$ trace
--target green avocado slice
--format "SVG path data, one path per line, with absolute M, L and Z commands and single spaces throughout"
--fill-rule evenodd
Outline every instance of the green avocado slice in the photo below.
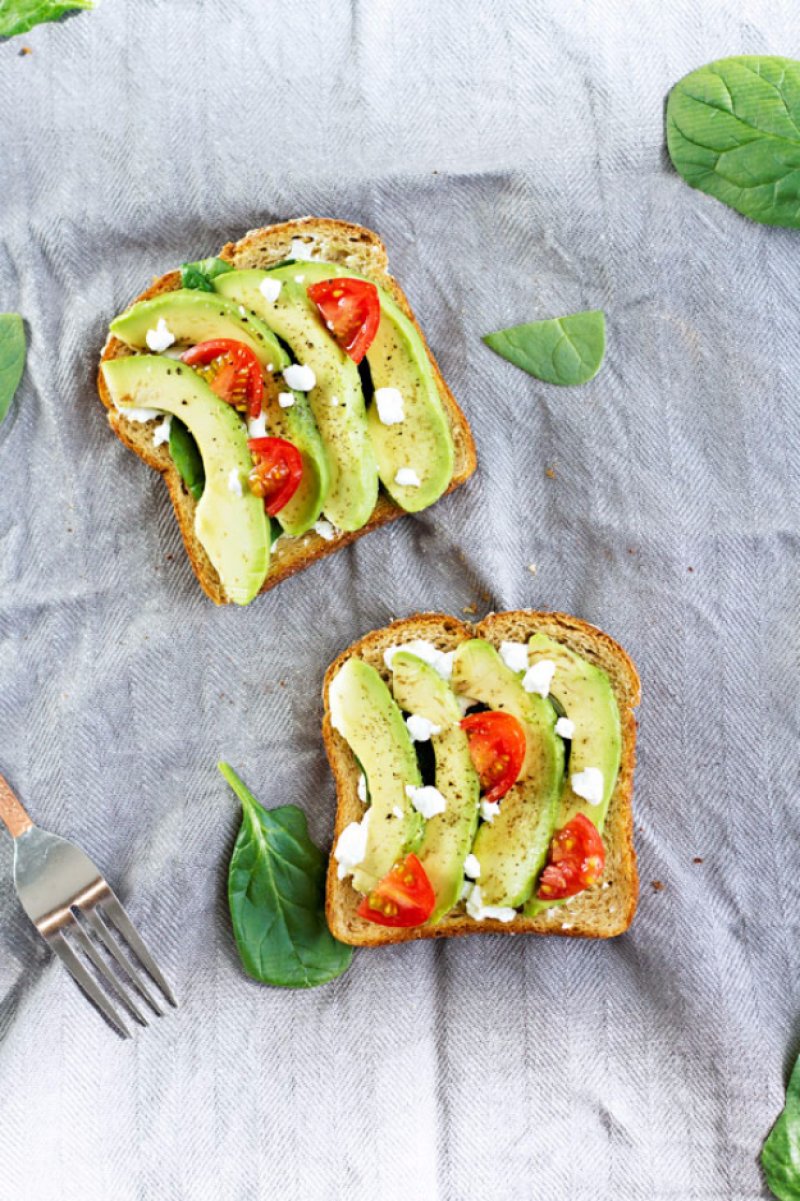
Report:
M 197 442 L 205 473 L 205 486 L 195 511 L 195 530 L 231 602 L 246 606 L 258 593 L 268 572 L 270 553 L 268 525 L 263 502 L 250 491 L 246 481 L 252 465 L 245 426 L 234 409 L 219 398 L 196 372 L 172 359 L 156 355 L 136 355 L 103 362 L 101 369 L 113 402 L 123 414 L 126 408 L 152 409 L 179 417 Z
M 602 832 L 619 771 L 621 752 L 621 726 L 618 706 L 608 675 L 559 642 L 539 632 L 528 641 L 530 664 L 545 660 L 553 662 L 556 668 L 550 687 L 550 693 L 569 720 L 574 723 L 575 731 L 570 743 L 569 776 L 564 780 L 555 827 L 560 830 L 579 813 L 583 813 Z M 589 768 L 599 769 L 603 776 L 602 800 L 595 806 L 574 793 L 571 784 L 572 776 Z M 558 901 L 540 901 L 533 897 L 525 907 L 526 915 L 531 916 L 562 903 Z
M 240 341 L 251 349 L 268 372 L 282 371 L 289 363 L 288 355 L 269 328 L 255 317 L 241 312 L 239 306 L 214 294 L 197 290 L 178 289 L 138 302 L 111 323 L 110 331 L 116 337 L 135 349 L 148 349 L 147 332 L 155 332 L 162 319 L 175 344 L 195 345 L 211 339 L 224 338 Z
M 422 840 L 417 853 L 436 894 L 436 905 L 429 922 L 435 923 L 458 903 L 464 879 L 464 862 L 471 849 L 478 823 L 480 791 L 479 779 L 473 765 L 466 735 L 460 727 L 461 710 L 450 687 L 433 668 L 411 653 L 399 650 L 392 658 L 394 698 L 403 710 L 427 719 L 440 731 L 430 736 L 436 762 L 435 785 L 446 801 L 447 808 L 426 821 Z
M 366 355 L 373 386 L 373 396 L 367 410 L 367 422 L 381 482 L 394 502 L 407 512 L 418 512 L 433 504 L 445 491 L 453 476 L 455 451 L 450 426 L 443 407 L 435 376 L 422 338 L 414 324 L 386 290 L 378 286 L 382 317 L 376 336 Z M 314 261 L 280 268 L 269 273 L 282 278 L 300 276 L 305 287 L 320 280 L 338 277 L 367 278 L 340 265 Z M 404 420 L 388 425 L 381 421 L 375 394 L 385 387 L 401 392 Z M 396 483 L 397 472 L 404 468 L 415 471 L 420 481 L 419 487 Z
M 323 508 L 326 517 L 339 529 L 351 531 L 363 527 L 369 520 L 377 502 L 378 476 L 367 427 L 363 393 L 357 368 L 329 334 L 320 320 L 318 311 L 308 298 L 304 287 L 296 282 L 297 266 L 288 266 L 269 273 L 259 270 L 236 271 L 216 277 L 213 284 L 219 294 L 240 304 L 270 327 L 289 347 L 297 362 L 313 370 L 315 383 L 304 399 L 304 408 L 310 407 L 318 431 L 316 447 L 317 459 L 325 461 L 329 484 Z M 278 296 L 271 300 L 261 290 L 261 285 L 270 279 L 281 284 Z
M 454 690 L 494 709 L 510 713 L 522 723 L 526 738 L 526 753 L 519 779 L 501 800 L 499 814 L 490 822 L 484 822 L 478 830 L 473 847 L 481 868 L 478 880 L 484 906 L 517 908 L 528 901 L 545 859 L 555 826 L 564 768 L 564 746 L 554 732 L 556 713 L 549 701 L 524 689 L 519 677 L 505 665 L 493 646 L 484 640 L 474 639 L 459 644 L 455 654 L 452 679 Z
M 365 856 L 353 873 L 352 882 L 355 890 L 366 894 L 390 871 L 395 862 L 417 848 L 422 834 L 423 818 L 413 807 L 406 792 L 406 786 L 419 786 L 421 782 L 416 753 L 400 711 L 386 684 L 375 669 L 358 658 L 352 658 L 345 661 L 330 684 L 329 705 L 331 724 L 344 738 L 361 765 L 367 780 L 370 802 L 370 813 Z

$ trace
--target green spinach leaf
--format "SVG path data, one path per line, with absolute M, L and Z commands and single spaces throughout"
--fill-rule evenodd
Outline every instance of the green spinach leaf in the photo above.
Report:
M 0 423 L 6 416 L 23 374 L 26 355 L 26 345 L 24 327 L 22 317 L 15 313 L 2 313 L 0 317 Z
M 738 56 L 715 61 L 689 74 L 674 86 L 668 98 L 666 114 L 668 151 L 675 168 L 687 183 L 727 204 L 743 215 L 766 224 L 800 228 L 800 61 L 769 56 Z
M 286 988 L 311 988 L 336 978 L 349 967 L 353 949 L 335 940 L 328 929 L 324 909 L 326 857 L 309 839 L 305 814 L 293 804 L 265 810 L 227 763 L 219 763 L 219 769 L 242 803 L 243 819 L 229 867 L 228 894 L 236 944 L 246 972 L 258 981 Z
M 196 441 L 183 422 L 173 416 L 170 425 L 169 450 L 176 467 L 188 490 L 195 500 L 199 500 L 203 493 L 205 485 L 204 465 Z
M 63 2 L 56 0 L 0 0 L 0 37 L 10 37 L 27 32 L 38 24 L 56 20 L 71 10 L 94 8 L 93 0 L 67 0 Z
M 595 376 L 602 362 L 605 351 L 605 317 L 601 310 L 583 312 L 558 318 L 522 324 L 484 336 L 483 341 L 498 354 L 542 381 L 564 386 L 578 385 L 586 382 Z
M 233 270 L 232 264 L 216 257 L 211 257 L 206 259 L 181 265 L 181 280 L 183 288 L 203 290 L 209 292 L 214 292 L 213 281 L 217 276 Z
M 770 1190 L 781 1201 L 798 1201 L 800 1197 L 800 1059 L 797 1060 L 788 1084 L 785 1107 L 765 1142 L 761 1154 L 761 1161 Z

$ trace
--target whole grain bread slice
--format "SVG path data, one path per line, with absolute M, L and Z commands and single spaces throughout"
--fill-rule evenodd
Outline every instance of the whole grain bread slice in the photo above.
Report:
M 392 677 L 382 658 L 385 649 L 416 639 L 426 639 L 442 651 L 450 651 L 467 638 L 482 637 L 497 647 L 503 641 L 525 641 L 539 631 L 569 647 L 608 674 L 620 711 L 622 735 L 621 765 L 605 823 L 606 868 L 603 880 L 567 903 L 530 918 L 521 914 L 509 923 L 492 920 L 477 922 L 457 907 L 434 926 L 397 930 L 376 925 L 356 916 L 360 899 L 349 879 L 339 880 L 336 861 L 331 854 L 327 875 L 326 910 L 329 925 L 336 938 L 351 945 L 374 946 L 419 939 L 444 938 L 479 933 L 556 935 L 583 938 L 609 938 L 623 933 L 633 920 L 638 898 L 638 878 L 633 840 L 632 796 L 637 722 L 633 712 L 640 699 L 640 682 L 635 666 L 623 648 L 608 635 L 583 620 L 562 613 L 521 611 L 492 614 L 475 625 L 440 614 L 418 614 L 370 633 L 344 651 L 328 668 L 323 686 L 323 739 L 338 793 L 333 846 L 347 824 L 363 817 L 364 807 L 357 794 L 359 768 L 344 738 L 332 726 L 328 699 L 331 682 L 346 659 L 357 656 L 374 667 L 389 684 Z
M 237 269 L 266 268 L 292 256 L 292 244 L 297 239 L 315 259 L 341 264 L 365 276 L 387 290 L 417 328 L 427 352 L 454 441 L 455 467 L 447 493 L 464 484 L 477 468 L 475 447 L 468 421 L 448 387 L 407 300 L 397 281 L 389 274 L 386 248 L 378 235 L 368 229 L 339 220 L 308 217 L 251 231 L 237 242 L 225 244 L 219 255 Z M 161 474 L 168 489 L 191 564 L 204 591 L 218 605 L 230 601 L 194 530 L 195 502 L 174 466 L 167 445 L 153 446 L 152 427 L 128 420 L 113 404 L 101 372 L 97 375 L 100 399 L 108 411 L 108 422 L 118 438 L 150 467 Z M 359 531 L 339 532 L 329 541 L 313 530 L 298 538 L 281 538 L 273 552 L 269 570 L 261 591 L 268 591 L 285 579 L 379 527 L 407 514 L 381 492 L 370 520 Z M 156 279 L 132 304 L 181 287 L 180 271 L 172 271 Z M 137 352 L 110 335 L 102 351 L 101 361 L 122 357 Z

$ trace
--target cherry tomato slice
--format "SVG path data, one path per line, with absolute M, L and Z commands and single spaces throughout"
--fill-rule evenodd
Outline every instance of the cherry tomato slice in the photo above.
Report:
M 270 516 L 276 515 L 290 500 L 300 484 L 303 469 L 301 453 L 292 443 L 277 437 L 248 439 L 248 446 L 253 454 L 255 464 L 249 476 L 250 489 L 255 495 L 264 499 L 266 512 Z
M 488 711 L 467 716 L 460 723 L 462 729 L 467 733 L 471 758 L 479 777 L 485 800 L 491 803 L 497 801 L 504 796 L 518 779 L 525 758 L 526 742 L 524 729 L 520 721 L 510 714 L 498 711 Z
M 390 871 L 362 901 L 357 911 L 359 916 L 376 924 L 393 927 L 413 927 L 425 923 L 432 914 L 435 903 L 435 893 L 427 875 L 417 856 L 410 853 Z
M 182 355 L 182 361 L 196 369 L 219 397 L 236 408 L 247 412 L 249 417 L 257 418 L 262 411 L 263 377 L 261 366 L 254 352 L 243 343 L 229 339 L 215 339 L 197 344 Z
M 548 862 L 541 875 L 537 895 L 540 900 L 555 900 L 573 896 L 601 880 L 605 866 L 605 850 L 601 835 L 594 824 L 583 814 L 579 814 L 554 835 L 548 854 Z
M 307 288 L 307 294 L 316 305 L 327 327 L 347 355 L 357 364 L 361 362 L 375 338 L 380 321 L 380 301 L 376 286 L 365 280 L 337 277 L 315 283 Z

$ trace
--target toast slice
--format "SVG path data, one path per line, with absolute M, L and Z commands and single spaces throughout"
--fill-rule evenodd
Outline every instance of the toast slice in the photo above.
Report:
M 268 268 L 292 256 L 292 241 L 300 240 L 315 259 L 347 266 L 387 290 L 418 330 L 427 352 L 454 441 L 455 459 L 453 475 L 446 492 L 451 492 L 471 477 L 477 465 L 474 442 L 467 419 L 446 384 L 402 289 L 388 272 L 387 250 L 377 234 L 363 227 L 337 220 L 308 217 L 252 231 L 238 242 L 225 244 L 219 256 L 239 269 Z M 151 426 L 131 421 L 115 408 L 101 373 L 97 375 L 99 396 L 108 413 L 108 422 L 118 438 L 150 467 L 161 474 L 167 486 L 191 564 L 203 590 L 217 604 L 230 603 L 226 593 L 194 530 L 195 502 L 174 466 L 167 445 L 154 446 Z M 269 571 L 260 591 L 267 591 L 285 579 L 388 522 L 407 515 L 381 491 L 369 522 L 355 532 L 338 532 L 328 541 L 313 529 L 298 538 L 281 538 L 273 551 Z M 180 271 L 174 270 L 158 278 L 132 304 L 181 287 Z M 102 361 L 138 353 L 110 335 L 102 351 Z
M 503 641 L 526 641 L 538 631 L 560 642 L 603 670 L 609 677 L 620 712 L 622 739 L 620 768 L 605 824 L 606 869 L 603 881 L 564 904 L 530 918 L 520 914 L 509 923 L 492 920 L 477 922 L 456 908 L 433 926 L 404 929 L 381 927 L 357 916 L 356 910 L 361 898 L 348 879 L 338 879 L 336 862 L 331 854 L 326 884 L 326 913 L 331 932 L 341 941 L 350 945 L 373 946 L 420 939 L 453 937 L 478 933 L 557 935 L 584 938 L 609 938 L 623 933 L 631 924 L 638 900 L 638 878 L 633 840 L 632 796 L 637 722 L 633 712 L 640 699 L 640 683 L 636 668 L 626 652 L 610 636 L 578 618 L 563 614 L 522 610 L 490 615 L 476 625 L 439 614 L 419 614 L 370 633 L 348 648 L 330 666 L 324 679 L 323 739 L 336 784 L 338 802 L 333 846 L 348 823 L 361 820 L 365 809 L 357 794 L 359 768 L 345 740 L 332 726 L 329 705 L 329 686 L 346 659 L 357 656 L 373 666 L 388 683 L 391 674 L 384 664 L 383 651 L 393 646 L 416 639 L 429 640 L 437 649 L 448 652 L 467 639 L 481 637 L 497 647 Z

